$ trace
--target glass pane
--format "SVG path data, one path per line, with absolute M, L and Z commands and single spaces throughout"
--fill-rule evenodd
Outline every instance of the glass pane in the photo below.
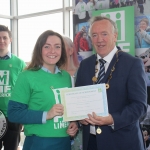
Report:
M 70 37 L 73 42 L 73 13 L 74 12 L 70 11 Z
M 10 15 L 10 0 L 0 0 L 0 14 L 3 15 Z
M 70 6 L 72 6 L 72 0 L 70 0 Z
M 6 19 L 0 18 L 0 23 L 1 25 L 5 25 L 6 26 L 10 29 L 10 19 Z
M 40 34 L 47 30 L 53 30 L 61 34 L 63 34 L 63 20 L 62 13 L 55 13 L 57 14 L 53 14 L 36 17 L 33 17 L 25 19 L 20 19 L 18 22 L 18 32 L 19 52 L 19 57 L 25 61 L 25 62 L 29 62 L 31 60 L 32 52 L 34 48 L 35 43 Z M 54 20 L 55 18 L 55 22 Z
M 18 15 L 21 15 L 33 13 L 45 11 L 56 9 L 62 8 L 63 7 L 62 4 L 62 0 L 18 0 Z

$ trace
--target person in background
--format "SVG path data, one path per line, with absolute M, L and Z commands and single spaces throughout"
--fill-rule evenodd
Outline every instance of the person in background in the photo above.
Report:
M 67 61 L 65 46 L 62 36 L 58 33 L 51 30 L 47 30 L 40 35 L 35 45 L 31 62 L 23 73 L 20 74 L 17 81 L 10 100 L 8 108 L 8 117 L 10 121 L 24 124 L 24 132 L 26 136 L 23 148 L 23 150 L 46 150 L 50 149 L 57 150 L 71 150 L 70 136 L 74 136 L 78 129 L 76 122 L 64 122 L 62 117 L 64 109 L 62 104 L 60 104 L 60 99 L 59 92 L 56 94 L 53 89 L 71 87 L 71 81 L 69 73 L 65 71 L 60 69 Z
M 63 36 L 64 41 L 66 50 L 67 58 L 67 63 L 65 64 L 66 65 L 61 68 L 65 70 L 70 74 L 70 75 L 72 79 L 72 86 L 74 87 L 76 75 L 79 65 L 77 54 L 76 49 L 75 51 L 75 47 L 73 43 L 70 38 L 69 38 L 65 36 Z
M 96 10 L 95 9 L 95 1 L 93 0 L 89 0 L 89 2 L 87 4 L 87 9 L 90 19 L 92 16 L 92 11 Z
M 85 2 L 83 0 L 79 0 L 76 6 L 75 7 L 75 14 L 79 16 L 77 17 L 80 19 L 85 19 L 86 17 L 87 6 Z
M 67 64 L 61 68 L 65 70 L 70 74 L 72 81 L 72 87 L 76 86 L 75 85 L 76 76 L 79 65 L 79 64 L 76 51 L 73 43 L 70 38 L 69 38 L 65 36 L 63 36 L 64 41 L 67 55 Z M 71 149 L 74 150 L 79 149 L 81 150 L 82 148 L 82 129 L 80 125 L 78 123 L 79 129 L 77 135 L 73 138 L 71 138 Z
M 9 121 L 8 122 L 7 114 L 8 102 L 11 96 L 12 91 L 14 87 L 19 74 L 21 73 L 25 66 L 26 66 L 24 61 L 20 59 L 10 52 L 8 49 L 9 46 L 12 41 L 12 37 L 11 32 L 6 26 L 2 25 L 0 25 L 0 109 L 5 116 L 6 116 L 7 124 L 7 129 L 5 135 L 1 138 L 0 136 L 0 148 L 1 150 L 4 145 L 4 150 L 17 150 L 17 148 L 19 144 L 20 138 L 21 124 L 17 123 L 13 123 Z M 2 128 L 2 121 L 0 121 L 0 125 Z
M 98 0 L 95 5 L 96 10 L 100 10 L 107 9 L 106 0 Z
M 87 33 L 85 32 L 83 32 L 79 42 L 79 51 L 89 51 L 89 45 L 87 39 Z
M 80 39 L 82 36 L 83 32 L 86 32 L 86 27 L 84 26 L 82 26 L 81 31 L 80 31 L 75 35 L 74 42 L 75 47 L 77 54 L 79 51 L 79 45 Z
M 139 28 L 137 32 L 135 34 L 135 47 L 138 48 L 149 48 L 150 46 L 150 31 L 149 20 L 146 18 L 142 18 L 139 23 Z
M 98 116 L 94 111 L 94 109 L 92 113 L 89 112 L 88 117 L 80 121 L 83 127 L 83 150 L 145 150 L 145 147 L 139 120 L 146 113 L 147 109 L 147 90 L 145 78 L 144 66 L 142 61 L 138 58 L 134 57 L 127 53 L 122 51 L 119 47 L 116 46 L 117 37 L 118 33 L 116 25 L 114 21 L 106 17 L 102 16 L 98 16 L 91 18 L 90 23 L 89 33 L 91 37 L 92 43 L 95 49 L 96 53 L 81 62 L 78 70 L 77 77 L 75 85 L 76 87 L 83 86 L 89 86 L 87 85 L 106 83 L 106 89 L 108 105 L 108 109 L 109 115 L 104 117 L 102 116 Z M 102 80 L 97 80 L 100 78 Z
M 126 5 L 126 0 L 120 0 L 121 7 L 125 7 Z
M 140 14 L 142 14 L 143 16 L 144 12 L 144 8 L 143 3 L 144 5 L 144 0 L 137 0 L 138 6 L 140 10 Z

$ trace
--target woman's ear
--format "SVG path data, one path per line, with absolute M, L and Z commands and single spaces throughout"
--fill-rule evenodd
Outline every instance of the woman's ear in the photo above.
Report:
M 69 49 L 69 55 L 71 56 L 73 53 L 73 48 L 71 46 Z

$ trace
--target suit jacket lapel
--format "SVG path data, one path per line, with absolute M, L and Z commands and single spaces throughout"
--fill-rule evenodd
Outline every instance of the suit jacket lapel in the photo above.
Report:
M 110 74 L 111 70 L 113 67 L 117 59 L 116 54 L 113 56 L 113 58 L 106 72 L 105 76 L 103 80 L 103 83 L 106 83 L 108 80 L 108 78 Z M 121 56 L 122 52 L 120 53 L 119 51 L 118 56 L 118 58 Z
M 86 66 L 90 68 L 88 69 L 91 71 L 88 72 L 90 79 L 90 84 L 93 84 L 92 78 L 95 76 L 95 67 L 96 59 L 96 55 L 92 55 L 94 56 L 90 59 L 92 60 L 90 61 L 88 66 Z

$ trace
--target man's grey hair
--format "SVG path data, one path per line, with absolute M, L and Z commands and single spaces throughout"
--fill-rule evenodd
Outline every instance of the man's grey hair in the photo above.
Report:
M 105 16 L 94 16 L 96 17 L 92 17 L 89 21 L 90 26 L 89 29 L 89 36 L 91 36 L 91 27 L 95 22 L 103 20 L 107 20 L 112 24 L 114 31 L 114 33 L 118 33 L 118 31 L 117 26 L 115 22 L 109 18 Z

